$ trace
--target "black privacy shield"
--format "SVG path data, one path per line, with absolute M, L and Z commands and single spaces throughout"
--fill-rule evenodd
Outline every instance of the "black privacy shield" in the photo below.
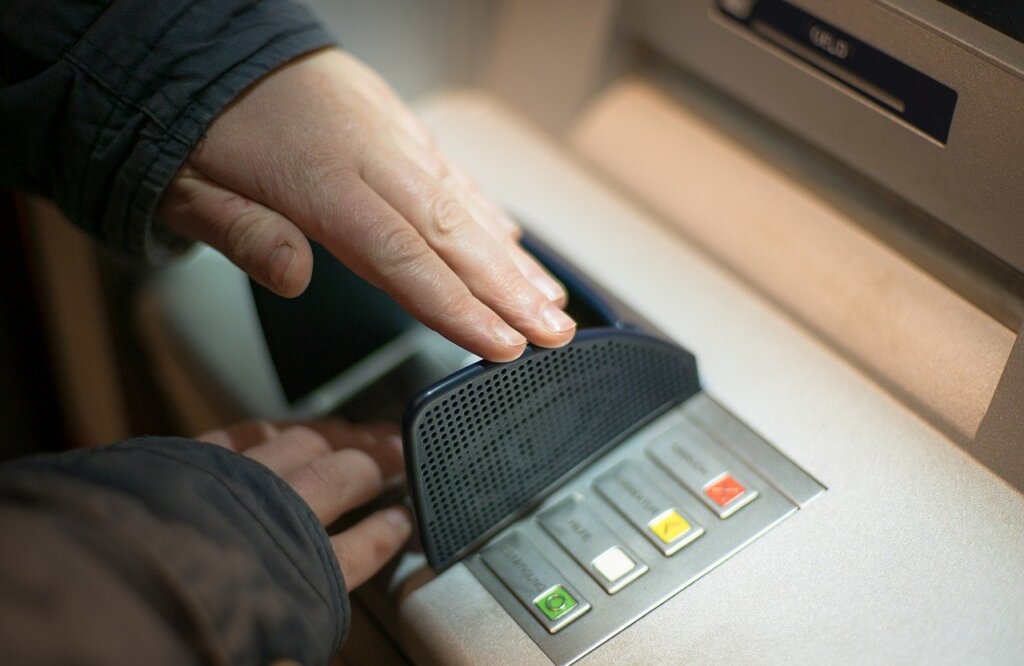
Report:
M 405 414 L 403 435 L 408 480 L 427 561 L 436 570 L 444 569 L 541 501 L 577 470 L 662 412 L 695 394 L 700 388 L 694 356 L 679 347 L 623 321 L 617 307 L 535 241 L 523 243 L 567 286 L 571 300 L 583 305 L 590 321 L 604 325 L 581 330 L 567 347 L 556 349 L 528 348 L 522 357 L 510 363 L 477 362 L 418 394 Z

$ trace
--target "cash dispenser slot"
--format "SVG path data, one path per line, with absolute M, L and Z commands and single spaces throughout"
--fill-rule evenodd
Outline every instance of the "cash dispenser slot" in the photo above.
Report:
M 717 12 L 726 23 L 777 48 L 942 144 L 947 142 L 958 97 L 955 90 L 845 31 L 783 0 L 716 0 Z

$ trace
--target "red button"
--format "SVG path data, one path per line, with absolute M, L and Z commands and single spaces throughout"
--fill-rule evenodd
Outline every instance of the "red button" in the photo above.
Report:
M 724 507 L 744 493 L 746 488 L 733 477 L 729 473 L 725 475 L 704 489 L 705 494 L 714 502 L 719 506 Z

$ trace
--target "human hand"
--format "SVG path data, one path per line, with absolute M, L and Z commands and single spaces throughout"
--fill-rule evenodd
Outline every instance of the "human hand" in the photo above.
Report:
M 165 192 L 159 215 L 169 228 L 218 249 L 260 283 L 284 297 L 301 294 L 311 278 L 312 256 L 306 237 L 321 243 L 352 270 L 382 289 L 419 320 L 461 346 L 489 360 L 506 361 L 519 357 L 528 341 L 550 348 L 568 343 L 576 325 L 561 309 L 566 299 L 564 288 L 518 245 L 519 228 L 475 187 L 471 180 L 439 153 L 426 129 L 376 74 L 347 53 L 325 49 L 285 65 L 252 86 L 217 118 Z
M 387 425 L 355 427 L 336 419 L 326 419 L 298 425 L 276 425 L 263 421 L 253 421 L 199 435 L 196 439 L 234 450 L 263 464 L 280 477 L 302 497 L 325 526 L 331 524 L 344 514 L 378 496 L 388 481 L 398 476 L 404 468 L 401 441 L 395 428 Z M 350 592 L 371 577 L 400 550 L 412 531 L 410 516 L 404 508 L 395 506 L 374 513 L 353 526 L 329 538 Z

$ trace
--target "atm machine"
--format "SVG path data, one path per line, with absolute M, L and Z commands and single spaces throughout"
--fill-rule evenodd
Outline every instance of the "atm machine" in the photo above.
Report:
M 288 303 L 262 292 L 216 254 L 201 248 L 156 277 L 140 300 L 140 323 L 169 397 L 191 430 L 242 417 L 345 416 L 404 419 L 410 494 L 421 536 L 400 561 L 355 596 L 380 647 L 397 663 L 564 664 L 733 662 L 1020 663 L 1024 657 L 1024 19 L 1016 4 L 954 0 L 648 0 L 551 3 L 481 2 L 409 3 L 410 20 L 394 7 L 378 10 L 425 42 L 449 44 L 437 77 L 421 61 L 417 108 L 446 152 L 525 225 L 528 247 L 566 283 L 581 331 L 568 349 L 530 351 L 511 365 L 484 364 L 414 322 L 319 250 L 311 293 Z M 370 8 L 322 4 L 325 15 L 341 23 L 365 21 L 384 30 Z M 388 54 L 361 54 L 388 74 Z M 303 355 L 287 355 L 302 340 Z

